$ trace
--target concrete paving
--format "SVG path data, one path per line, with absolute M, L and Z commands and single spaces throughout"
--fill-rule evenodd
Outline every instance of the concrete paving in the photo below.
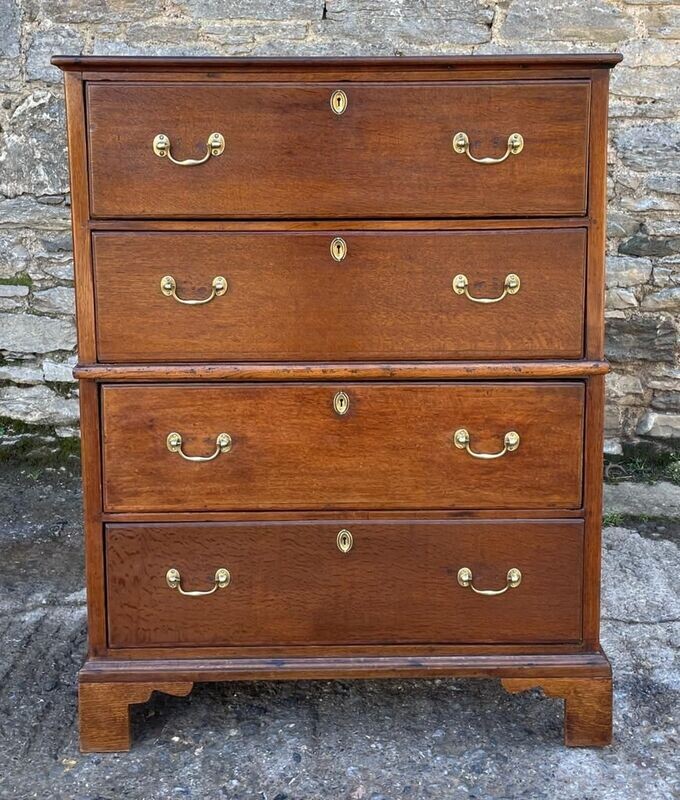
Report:
M 603 642 L 615 670 L 615 745 L 603 750 L 566 749 L 561 743 L 561 701 L 535 694 L 508 695 L 496 681 L 415 681 L 248 683 L 197 686 L 187 699 L 159 695 L 133 711 L 134 750 L 125 754 L 85 755 L 78 753 L 75 682 L 85 649 L 85 615 L 82 573 L 80 491 L 77 477 L 58 470 L 38 472 L 0 464 L 0 799 L 52 798 L 56 800 L 213 800 L 394 800 L 404 798 L 535 800 L 670 800 L 680 793 L 677 719 L 680 697 L 677 655 L 680 636 L 680 600 L 678 596 L 680 518 L 648 520 L 604 531 Z M 663 516 L 645 509 L 650 489 L 628 485 L 636 515 Z M 680 508 L 680 489 L 672 486 L 675 508 Z

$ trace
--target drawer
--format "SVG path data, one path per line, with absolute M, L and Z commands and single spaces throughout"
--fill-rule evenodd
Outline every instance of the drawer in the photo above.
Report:
M 106 527 L 107 600 L 110 647 L 424 643 L 530 643 L 578 641 L 581 637 L 581 602 L 583 525 L 581 521 L 503 521 L 409 522 L 341 520 L 334 522 L 239 523 L 130 525 L 116 524 Z M 472 575 L 472 585 L 460 585 L 458 572 L 466 567 Z M 520 585 L 508 586 L 508 571 L 520 570 Z M 340 551 L 337 538 L 351 536 L 351 550 Z M 207 596 L 180 595 L 181 591 L 214 591 Z M 486 591 L 507 590 L 494 596 L 476 594 L 471 587 Z M 227 570 L 221 584 L 215 582 L 218 569 Z
M 232 233 L 95 233 L 94 248 L 98 358 L 105 362 L 295 360 L 576 358 L 582 355 L 586 234 L 584 228 L 439 232 Z M 345 256 L 338 262 L 331 254 L 333 241 Z M 468 284 L 454 287 L 454 277 L 464 275 Z M 213 285 L 223 277 L 225 293 Z
M 413 509 L 580 508 L 584 399 L 584 385 L 576 382 L 436 383 L 114 385 L 103 386 L 103 443 L 105 508 L 109 511 L 165 511 L 283 509 Z M 191 462 L 184 457 L 210 459 Z
M 113 82 L 90 84 L 87 89 L 91 208 L 94 217 L 138 217 L 333 218 L 577 215 L 585 214 L 590 91 L 589 81 L 482 82 L 397 84 L 385 83 L 343 83 L 347 104 L 343 114 L 335 114 L 330 102 L 337 84 L 279 83 L 248 84 L 152 83 L 145 85 Z M 207 146 L 213 132 L 223 137 L 223 150 L 218 156 Z M 509 143 L 512 134 L 521 134 L 524 149 L 512 154 Z M 468 144 L 454 149 L 455 134 L 465 134 Z M 165 136 L 159 157 L 153 147 L 158 134 Z M 208 160 L 191 166 L 173 163 L 180 160 Z M 480 163 L 472 159 L 493 159 L 501 163 Z

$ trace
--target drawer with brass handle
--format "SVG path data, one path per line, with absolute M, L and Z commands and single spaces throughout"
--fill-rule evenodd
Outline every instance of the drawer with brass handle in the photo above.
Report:
M 270 384 L 106 385 L 102 388 L 105 509 L 109 511 L 159 511 L 366 508 L 405 509 L 576 508 L 580 507 L 584 394 L 583 383 L 577 382 L 427 383 Z
M 476 359 L 577 358 L 583 355 L 586 231 L 582 228 L 432 232 L 378 231 L 223 233 L 97 233 L 93 235 L 98 357 L 103 362 L 201 361 L 244 360 Z
M 91 169 L 92 211 L 93 217 L 164 217 L 305 218 L 531 216 L 581 215 L 585 214 L 590 86 L 589 81 L 533 81 L 398 84 L 355 82 L 342 88 L 324 83 L 211 84 L 162 83 L 126 85 L 117 83 L 90 84 L 87 91 L 88 126 Z M 286 123 L 292 112 L 296 124 Z
M 611 670 L 598 641 L 603 405 L 608 72 L 621 57 L 611 53 L 565 55 L 367 58 L 249 58 L 57 57 L 64 70 L 73 218 L 87 553 L 88 661 L 80 676 L 81 745 L 86 752 L 129 748 L 128 709 L 156 690 L 186 696 L 194 681 L 383 677 L 500 677 L 510 692 L 536 686 L 564 699 L 566 743 L 601 746 L 611 739 Z
M 252 522 L 173 524 L 110 524 L 105 527 L 110 646 L 114 647 L 353 644 L 386 643 L 471 643 L 572 642 L 581 639 L 581 603 L 583 524 L 580 520 L 524 521 L 363 521 L 340 519 L 333 521 Z M 352 540 L 351 549 L 340 545 L 343 536 Z

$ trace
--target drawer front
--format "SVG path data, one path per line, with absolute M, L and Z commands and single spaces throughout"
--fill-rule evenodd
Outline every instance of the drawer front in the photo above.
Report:
M 588 81 L 535 81 L 431 84 L 343 84 L 348 103 L 344 114 L 335 114 L 330 99 L 337 86 L 330 84 L 166 84 L 132 85 L 120 83 L 90 84 L 87 93 L 92 215 L 96 217 L 221 217 L 258 218 L 519 216 L 585 214 L 590 85 Z M 224 150 L 198 165 L 175 164 L 170 160 L 200 160 L 214 151 L 207 145 L 213 132 L 223 136 Z M 512 153 L 508 138 L 519 133 L 524 141 L 521 152 Z M 161 157 L 153 149 L 158 134 L 164 135 Z M 459 153 L 454 148 L 455 134 L 465 134 L 470 145 L 457 138 Z M 479 163 L 473 159 L 501 159 L 500 163 Z
M 111 647 L 229 645 L 292 645 L 384 643 L 480 643 L 567 642 L 581 639 L 582 521 L 399 522 L 342 520 L 329 522 L 108 525 L 106 532 L 109 643 Z M 499 595 L 479 595 L 472 588 L 493 592 L 508 587 L 508 571 L 519 570 L 522 580 Z M 473 575 L 471 585 L 462 586 L 457 577 L 464 567 Z M 346 553 L 338 546 L 339 535 L 353 543 Z M 210 595 L 186 596 L 181 591 L 209 591 L 218 586 Z M 215 578 L 219 568 L 228 572 L 219 586 Z
M 401 509 L 580 508 L 584 389 L 581 382 L 547 383 L 514 383 L 438 384 L 412 383 L 183 385 L 103 386 L 103 440 L 105 510 L 130 511 L 374 508 Z M 208 461 L 187 461 L 184 456 L 213 459 Z
M 583 229 L 418 233 L 414 232 L 262 233 L 104 233 L 94 234 L 98 357 L 104 362 L 290 360 L 574 358 L 582 355 L 586 235 Z M 223 293 L 214 281 L 224 278 Z

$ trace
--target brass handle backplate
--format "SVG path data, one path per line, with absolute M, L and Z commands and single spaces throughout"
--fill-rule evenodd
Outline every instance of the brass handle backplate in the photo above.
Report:
M 478 459 L 489 460 L 499 458 L 507 453 L 517 450 L 520 444 L 520 437 L 518 433 L 514 431 L 507 432 L 504 437 L 504 446 L 502 450 L 496 453 L 481 453 L 473 451 L 470 446 L 470 436 L 468 430 L 463 428 L 456 431 L 453 438 L 454 443 L 457 448 L 466 450 L 468 454 Z
M 512 568 L 508 570 L 506 577 L 506 584 L 504 588 L 497 590 L 485 590 L 477 589 L 473 584 L 473 575 L 471 569 L 464 567 L 458 571 L 457 580 L 460 586 L 464 588 L 470 588 L 474 592 L 481 595 L 492 596 L 503 594 L 510 588 L 516 588 L 520 585 L 522 578 L 521 571 L 517 568 Z
M 181 595 L 194 597 L 212 595 L 218 588 L 223 589 L 229 586 L 231 579 L 230 572 L 225 568 L 221 568 L 216 571 L 214 579 L 214 586 L 208 590 L 201 590 L 187 591 L 182 588 L 181 583 L 181 576 L 179 570 L 175 568 L 170 568 L 166 574 L 166 583 L 170 589 L 176 589 Z
M 199 159 L 192 159 L 178 160 L 173 157 L 171 151 L 171 143 L 169 138 L 166 134 L 160 133 L 155 136 L 152 144 L 153 152 L 158 156 L 162 158 L 167 157 L 169 161 L 180 166 L 195 166 L 205 163 L 211 156 L 216 157 L 222 154 L 225 148 L 225 139 L 221 133 L 216 132 L 209 135 L 206 145 L 207 149 L 205 155 Z
M 160 286 L 162 294 L 167 297 L 172 297 L 178 302 L 185 305 L 202 305 L 210 302 L 216 297 L 224 296 L 228 289 L 228 284 L 226 279 L 222 276 L 217 276 L 213 279 L 211 284 L 212 290 L 208 297 L 201 299 L 188 299 L 180 298 L 177 294 L 177 284 L 175 279 L 171 274 L 161 277 Z
M 469 280 L 465 274 L 459 274 L 455 276 L 452 283 L 452 287 L 455 294 L 460 295 L 465 295 L 470 301 L 481 304 L 491 304 L 499 302 L 504 299 L 507 295 L 514 295 L 519 292 L 521 284 L 519 276 L 513 273 L 509 273 L 505 278 L 503 291 L 498 297 L 492 298 L 480 298 L 472 296 L 469 292 Z
M 179 453 L 182 458 L 188 461 L 195 462 L 206 462 L 214 460 L 220 454 L 230 452 L 232 445 L 232 439 L 230 435 L 226 433 L 220 433 L 216 438 L 216 447 L 215 452 L 208 456 L 189 456 L 184 453 L 182 449 L 183 440 L 181 435 L 176 432 L 170 432 L 166 439 L 166 445 L 168 450 L 173 453 Z
M 510 134 L 507 141 L 507 148 L 505 154 L 499 158 L 490 157 L 478 158 L 472 155 L 470 151 L 470 143 L 468 135 L 464 132 L 459 132 L 454 135 L 452 142 L 453 149 L 456 153 L 465 154 L 473 161 L 480 164 L 495 164 L 503 162 L 511 155 L 517 155 L 523 150 L 524 144 L 524 140 L 521 134 L 517 133 Z

